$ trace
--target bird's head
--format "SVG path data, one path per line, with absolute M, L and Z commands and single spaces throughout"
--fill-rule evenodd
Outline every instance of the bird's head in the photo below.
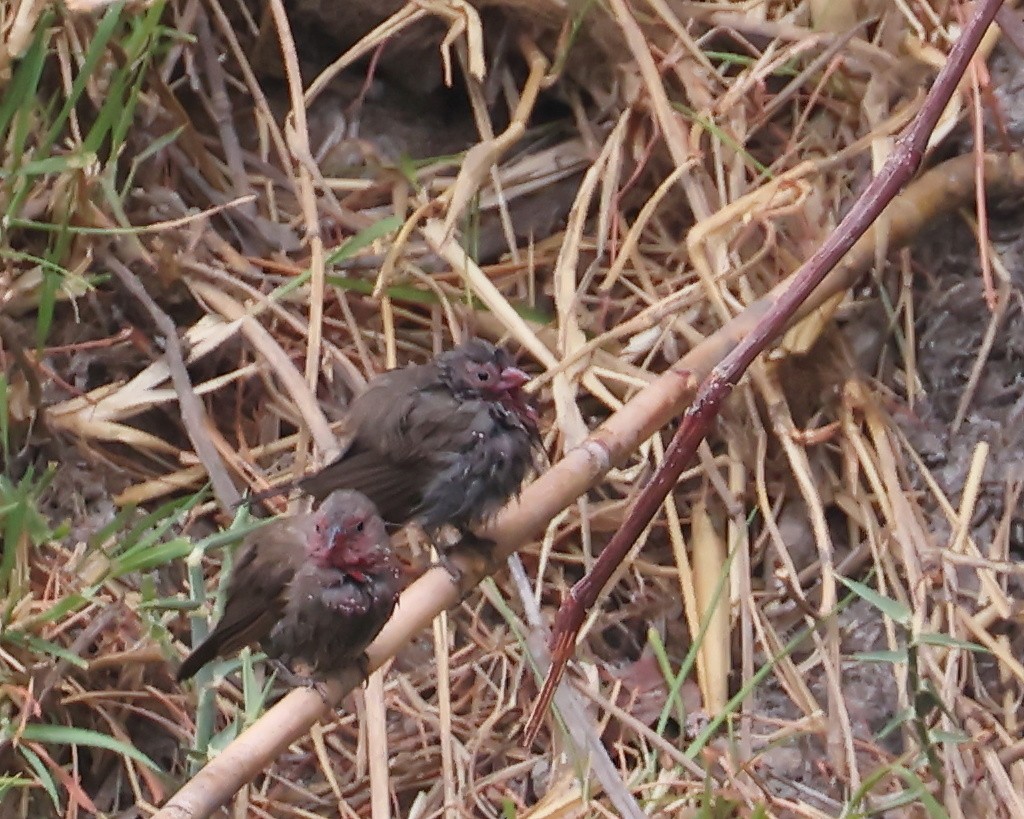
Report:
M 393 555 L 384 523 L 372 502 L 362 494 L 351 490 L 340 490 L 334 492 L 325 499 L 315 513 L 315 535 L 309 553 L 310 558 L 318 567 L 339 569 L 357 580 L 363 580 L 368 575 L 390 568 L 393 562 Z
M 537 413 L 522 388 L 529 380 L 529 376 L 522 370 L 514 366 L 508 352 L 484 340 L 474 338 L 443 354 L 439 360 L 443 380 L 457 395 L 500 403 L 518 415 L 523 421 L 535 426 L 537 421 Z

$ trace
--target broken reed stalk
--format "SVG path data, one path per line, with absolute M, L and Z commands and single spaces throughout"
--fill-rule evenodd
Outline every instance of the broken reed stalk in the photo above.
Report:
M 495 558 L 501 560 L 543 531 L 552 519 L 600 480 L 611 466 L 623 464 L 639 445 L 676 416 L 691 399 L 697 382 L 711 371 L 767 313 L 773 302 L 791 286 L 791 276 L 719 329 L 615 413 L 580 446 L 567 452 L 562 460 L 524 489 L 520 499 L 505 509 L 483 535 L 496 541 Z M 288 694 L 214 758 L 155 814 L 154 819 L 204 819 L 228 800 L 329 711 L 317 693 L 300 687 Z M 950 160 L 920 176 L 905 192 L 893 200 L 885 212 L 885 239 L 892 250 L 908 244 L 927 224 L 973 200 L 975 158 L 969 155 Z M 444 569 L 431 569 L 403 592 L 394 616 L 367 651 L 371 671 L 377 669 L 411 641 L 443 611 L 457 604 L 461 596 Z M 800 319 L 858 281 L 873 265 L 880 232 L 873 226 L 798 310 L 793 319 Z M 984 158 L 985 183 L 990 196 L 1019 196 L 1024 188 L 1024 152 L 1011 155 L 988 154 Z M 327 696 L 333 706 L 360 683 L 359 671 L 351 667 L 327 683 Z M 464 589 L 481 582 L 487 569 L 455 554 L 451 559 L 464 569 Z
M 662 465 L 640 493 L 628 515 L 586 575 L 573 586 L 557 612 L 550 642 L 552 664 L 525 731 L 525 743 L 532 744 L 589 609 L 595 604 L 610 579 L 675 485 L 684 468 L 693 460 L 699 443 L 705 438 L 727 397 L 758 354 L 787 329 L 799 309 L 850 249 L 863 236 L 920 167 L 929 138 L 1003 0 L 983 0 L 967 22 L 927 94 L 923 106 L 897 142 L 885 164 L 820 248 L 794 274 L 791 281 L 758 323 L 703 380 L 667 450 Z M 681 376 L 697 377 L 684 371 Z

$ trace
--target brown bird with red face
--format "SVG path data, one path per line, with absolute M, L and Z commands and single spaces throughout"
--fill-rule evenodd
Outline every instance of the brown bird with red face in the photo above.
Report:
M 250 535 L 243 545 L 237 566 L 229 583 L 224 614 L 212 632 L 183 662 L 176 677 L 181 681 L 190 678 L 205 664 L 258 641 L 271 658 L 306 664 L 318 675 L 329 674 L 358 659 L 391 615 L 399 593 L 401 573 L 383 523 L 374 505 L 357 491 L 333 491 L 314 512 L 275 521 Z
M 371 380 L 366 390 L 352 401 L 345 418 L 351 443 L 334 462 L 297 482 L 297 487 L 319 499 L 339 488 L 356 489 L 369 497 L 378 507 L 385 521 L 398 526 L 415 519 L 431 535 L 448 523 L 464 531 L 498 511 L 519 489 L 536 460 L 541 444 L 535 410 L 522 389 L 529 376 L 514 366 L 506 351 L 476 337 L 444 353 L 428 363 L 385 372 Z M 290 485 L 257 495 L 257 499 L 287 491 Z

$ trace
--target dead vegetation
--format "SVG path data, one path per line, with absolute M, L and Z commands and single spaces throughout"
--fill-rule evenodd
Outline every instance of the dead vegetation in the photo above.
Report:
M 946 3 L 557 3 L 547 0 L 231 4 L 182 2 L 131 7 L 79 3 L 62 12 L 25 1 L 4 8 L 0 57 L 4 266 L 0 280 L 5 477 L 0 478 L 3 706 L 4 815 L 149 814 L 276 698 L 249 655 L 181 690 L 171 681 L 183 645 L 201 634 L 246 518 L 231 509 L 242 488 L 261 489 L 330 456 L 343 405 L 375 371 L 427 356 L 467 331 L 506 342 L 535 376 L 552 464 L 648 385 L 672 383 L 678 360 L 716 363 L 725 326 L 742 333 L 762 298 L 816 249 L 909 120 L 969 9 Z M 1012 115 L 979 59 L 933 137 L 929 165 L 965 153 L 910 190 L 832 280 L 835 286 L 735 390 L 716 431 L 585 628 L 559 709 L 530 749 L 519 738 L 538 688 L 544 624 L 614 530 L 669 439 L 655 434 L 561 514 L 510 563 L 301 740 L 294 743 L 235 798 L 239 815 L 513 815 L 628 815 L 630 803 L 655 816 L 1024 815 L 1020 740 L 1019 517 L 1020 387 L 1013 373 L 1024 267 L 1004 246 L 988 242 L 988 211 L 974 212 L 977 180 L 996 198 L 1020 199 L 1019 157 L 982 159 L 984 146 L 1017 147 Z M 940 255 L 899 252 L 931 220 L 960 229 L 978 278 L 959 295 Z M 683 385 L 656 392 L 640 430 L 679 411 Z M 424 564 L 425 545 L 409 534 L 409 563 Z M 622 433 L 612 454 L 637 448 Z

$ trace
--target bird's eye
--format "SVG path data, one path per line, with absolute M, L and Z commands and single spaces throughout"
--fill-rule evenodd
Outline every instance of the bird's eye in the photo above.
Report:
M 364 529 L 365 525 L 363 521 L 360 521 L 356 526 L 355 528 L 356 532 L 360 533 L 364 531 Z
M 485 382 L 489 379 L 489 373 L 484 370 L 479 370 L 477 374 L 478 381 Z

